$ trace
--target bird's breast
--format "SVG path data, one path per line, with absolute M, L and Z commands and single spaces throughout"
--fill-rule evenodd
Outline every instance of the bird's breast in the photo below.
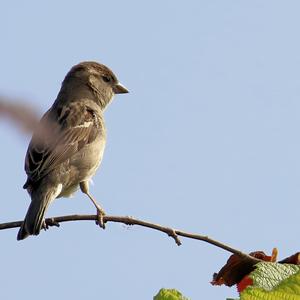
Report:
M 70 163 L 72 167 L 76 168 L 79 173 L 79 180 L 81 181 L 86 180 L 92 177 L 95 173 L 101 163 L 105 147 L 105 139 L 102 137 L 98 137 L 95 141 L 85 146 L 71 159 Z

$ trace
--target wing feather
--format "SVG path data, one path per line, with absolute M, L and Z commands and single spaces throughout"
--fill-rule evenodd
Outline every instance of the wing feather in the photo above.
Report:
M 39 127 L 34 134 L 27 151 L 25 162 L 25 170 L 28 176 L 27 182 L 25 183 L 24 188 L 27 188 L 28 185 L 39 180 L 57 167 L 62 163 L 71 157 L 86 145 L 93 142 L 96 138 L 98 134 L 101 134 L 101 128 L 100 124 L 103 122 L 101 114 L 99 112 L 83 103 L 76 102 L 62 109 L 58 108 L 49 110 L 42 119 Z

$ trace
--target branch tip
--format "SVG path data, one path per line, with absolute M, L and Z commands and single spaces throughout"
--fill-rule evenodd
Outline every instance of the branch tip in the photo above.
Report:
M 166 233 L 175 240 L 175 242 L 179 247 L 182 244 L 175 230 L 171 228 L 167 228 Z

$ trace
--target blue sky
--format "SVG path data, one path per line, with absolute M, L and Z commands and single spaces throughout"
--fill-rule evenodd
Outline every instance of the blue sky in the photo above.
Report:
M 297 224 L 300 193 L 300 144 L 299 139 L 300 117 L 300 84 L 299 1 L 150 1 L 80 1 L 48 1 L 10 1 L 2 4 L 0 22 L 1 44 L 0 94 L 19 98 L 35 108 L 40 115 L 50 107 L 56 96 L 65 75 L 72 65 L 84 60 L 95 60 L 110 66 L 131 94 L 117 96 L 105 113 L 108 141 L 102 165 L 90 190 L 110 215 L 128 215 L 180 229 L 210 236 L 246 252 L 262 250 L 270 254 L 273 247 L 279 247 L 279 256 L 283 258 L 300 250 L 294 231 Z M 213 275 L 227 260 L 229 253 L 204 243 L 182 239 L 183 245 L 178 248 L 172 239 L 152 230 L 109 223 L 105 231 L 100 230 L 91 222 L 65 223 L 22 242 L 16 242 L 16 229 L 2 231 L 0 235 L 1 251 L 0 297 L 4 299 L 71 298 L 75 300 L 93 297 L 108 299 L 151 299 L 161 287 L 176 288 L 192 299 L 223 299 L 237 296 L 235 290 L 224 287 L 212 287 L 209 283 Z M 22 188 L 26 178 L 23 168 L 24 158 L 30 137 L 22 134 L 8 122 L 0 119 L 1 141 L 1 222 L 24 219 L 30 198 Z M 54 201 L 46 216 L 95 212 L 89 200 L 78 192 L 74 198 Z

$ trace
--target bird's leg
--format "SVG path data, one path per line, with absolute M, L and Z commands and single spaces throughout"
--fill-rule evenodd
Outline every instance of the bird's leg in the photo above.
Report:
M 103 217 L 105 214 L 104 210 L 97 202 L 89 192 L 89 188 L 88 181 L 82 181 L 84 182 L 80 182 L 80 188 L 83 193 L 86 194 L 93 203 L 97 210 L 97 219 L 96 224 L 98 224 L 101 228 L 105 229 L 105 225 L 104 222 Z

